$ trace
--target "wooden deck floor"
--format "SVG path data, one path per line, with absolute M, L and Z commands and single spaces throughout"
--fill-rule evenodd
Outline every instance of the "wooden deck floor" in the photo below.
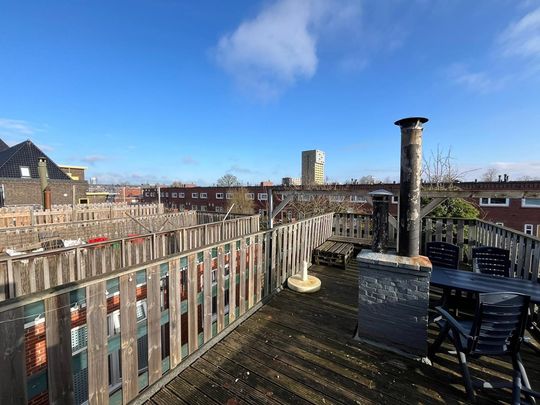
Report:
M 311 295 L 302 295 L 286 290 L 282 292 L 152 397 L 149 404 L 168 405 L 179 403 L 194 404 L 241 404 L 245 403 L 318 404 L 323 405 L 337 403 L 351 404 L 378 403 L 404 404 L 421 403 L 465 403 L 465 393 L 461 382 L 457 360 L 452 355 L 440 355 L 438 362 L 432 367 L 359 343 L 351 338 L 355 325 L 357 306 L 357 276 L 355 270 L 317 266 L 312 268 L 322 281 L 322 291 Z M 472 360 L 472 375 L 480 378 L 507 377 L 510 373 L 510 364 L 503 361 L 487 360 Z M 534 389 L 540 390 L 540 357 L 525 347 L 522 354 Z M 510 393 L 492 390 L 480 394 L 479 403 L 508 403 Z M 433 328 L 430 332 L 430 341 L 437 334 Z

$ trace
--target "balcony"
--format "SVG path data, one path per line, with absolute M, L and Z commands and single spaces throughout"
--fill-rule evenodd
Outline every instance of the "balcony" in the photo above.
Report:
M 101 250 L 121 264 L 116 268 L 94 271 L 109 261 L 95 261 L 90 244 L 77 254 L 63 249 L 16 257 L 2 262 L 4 300 L 0 305 L 0 352 L 6 353 L 0 378 L 13 383 L 0 386 L 1 403 L 51 402 L 100 404 L 107 403 L 319 403 L 405 403 L 466 402 L 456 357 L 445 355 L 433 367 L 353 340 L 358 311 L 358 264 L 352 260 L 345 270 L 313 265 L 311 270 L 322 280 L 322 289 L 313 295 L 300 295 L 282 287 L 289 276 L 298 273 L 305 261 L 310 262 L 313 249 L 332 237 L 353 238 L 360 244 L 370 243 L 370 217 L 326 214 L 260 232 L 253 218 L 237 219 L 234 226 L 205 224 L 179 230 L 147 235 L 148 256 L 135 255 L 136 246 L 124 243 Z M 479 245 L 507 246 L 512 252 L 513 276 L 538 281 L 540 240 L 483 221 L 451 219 L 425 219 L 423 227 L 423 244 L 430 240 L 452 241 L 462 248 L 462 265 L 470 265 L 470 248 Z M 473 373 L 478 377 L 510 379 L 511 364 L 487 359 L 473 362 Z M 74 277 L 47 287 L 30 279 L 62 262 Z M 522 352 L 533 388 L 539 390 L 540 370 L 536 351 L 527 345 Z M 481 391 L 480 403 L 504 403 L 510 400 L 510 391 Z M 19 289 L 13 281 L 19 272 L 34 290 Z M 429 292 L 432 303 L 440 298 L 440 290 L 434 288 Z M 33 349 L 45 351 L 46 356 L 33 356 Z M 429 341 L 433 340 L 436 330 L 429 328 Z M 538 325 L 538 312 L 533 320 Z

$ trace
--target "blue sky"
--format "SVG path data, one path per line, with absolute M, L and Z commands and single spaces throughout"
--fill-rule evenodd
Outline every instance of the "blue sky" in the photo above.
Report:
M 452 148 L 455 165 L 470 178 L 479 177 L 490 166 L 515 178 L 540 175 L 540 0 L 485 0 L 476 2 L 453 0 L 391 0 L 383 1 L 349 0 L 179 1 L 163 0 L 93 1 L 0 1 L 0 137 L 10 144 L 31 138 L 57 162 L 88 166 L 88 174 L 104 182 L 169 182 L 175 180 L 211 184 L 227 171 L 250 183 L 300 174 L 300 150 L 318 148 L 327 152 L 327 178 L 337 182 L 370 174 L 381 179 L 399 179 L 399 129 L 393 125 L 394 120 L 415 114 L 430 118 L 424 130 L 424 154 L 438 148 Z

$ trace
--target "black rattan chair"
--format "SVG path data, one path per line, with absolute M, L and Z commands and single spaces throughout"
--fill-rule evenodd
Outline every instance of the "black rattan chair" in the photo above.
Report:
M 459 247 L 455 245 L 449 243 L 443 242 L 428 242 L 426 245 L 426 255 L 430 260 L 433 266 L 454 269 L 458 269 L 459 259 Z
M 437 307 L 437 311 L 441 314 L 442 318 L 438 323 L 441 329 L 440 334 L 430 347 L 428 357 L 433 360 L 443 341 L 447 338 L 451 340 L 455 347 L 460 365 L 466 391 L 470 400 L 475 401 L 474 387 L 481 388 L 499 388 L 514 387 L 511 383 L 500 383 L 472 382 L 467 362 L 467 357 L 494 356 L 507 356 L 511 358 L 514 371 L 520 373 L 520 382 L 527 390 L 531 388 L 520 354 L 520 346 L 523 340 L 530 298 L 524 295 L 508 292 L 486 293 L 478 296 L 474 321 L 460 321 L 456 319 L 441 307 Z
M 510 277 L 510 267 L 509 252 L 508 250 L 494 247 L 478 247 L 472 249 L 473 266 L 473 270 L 484 274 L 489 274 L 506 277 Z

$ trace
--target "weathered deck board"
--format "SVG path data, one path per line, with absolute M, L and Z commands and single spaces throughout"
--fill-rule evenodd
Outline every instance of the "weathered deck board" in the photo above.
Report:
M 157 405 L 172 393 L 186 402 L 192 401 L 196 391 L 206 404 L 209 398 L 218 403 L 306 403 L 319 404 L 342 403 L 389 403 L 393 404 L 428 403 L 466 403 L 466 398 L 460 375 L 458 362 L 454 355 L 439 355 L 437 363 L 431 367 L 358 342 L 352 339 L 357 313 L 357 267 L 352 263 L 344 270 L 316 265 L 310 269 L 322 280 L 322 290 L 315 294 L 301 295 L 285 289 L 268 303 L 167 385 L 167 392 L 160 391 L 152 400 Z M 489 379 L 509 378 L 511 366 L 505 359 L 495 360 L 487 358 L 470 361 L 473 377 Z M 534 389 L 540 389 L 540 367 L 537 356 L 528 348 L 523 348 L 522 355 Z M 509 391 L 479 391 L 479 404 L 508 403 L 510 396 Z M 429 332 L 430 340 L 434 339 L 438 331 L 433 327 Z M 191 388 L 186 392 L 186 382 Z

